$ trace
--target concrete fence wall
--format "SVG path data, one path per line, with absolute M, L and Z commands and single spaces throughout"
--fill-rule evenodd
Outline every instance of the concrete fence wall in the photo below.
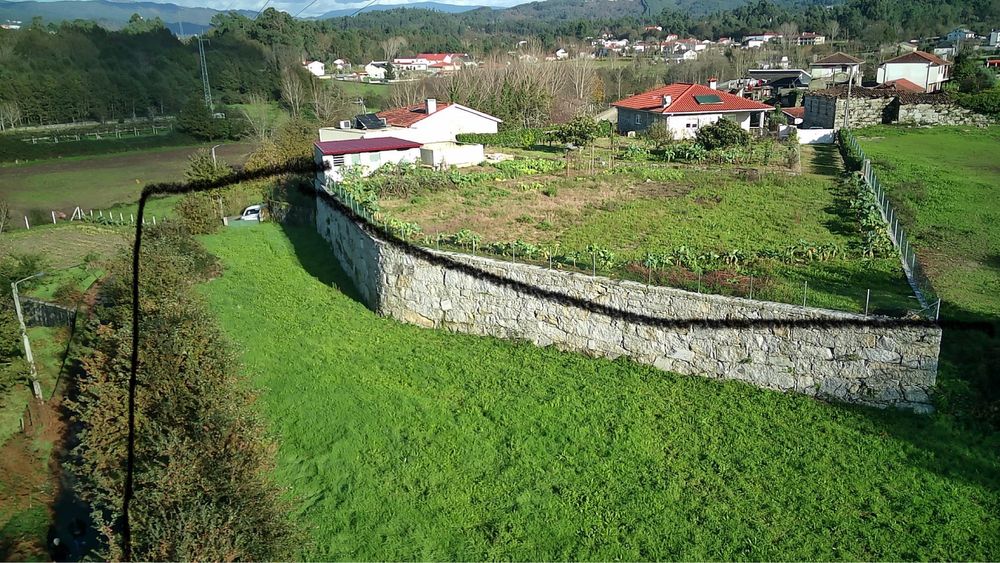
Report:
M 28 327 L 48 327 L 71 326 L 75 320 L 76 312 L 74 309 L 65 307 L 60 305 L 30 298 L 20 296 L 20 300 L 25 322 Z
M 875 406 L 893 406 L 924 412 L 932 409 L 928 393 L 935 383 L 941 331 L 933 326 L 871 325 L 858 315 L 798 306 L 696 293 L 445 252 L 418 251 L 377 239 L 321 196 L 317 200 L 317 228 L 369 307 L 383 315 L 420 326 L 443 328 L 466 333 L 516 339 L 607 358 L 623 356 L 673 372 L 749 382 L 759 387 Z M 829 325 L 829 321 L 848 321 L 841 324 Z

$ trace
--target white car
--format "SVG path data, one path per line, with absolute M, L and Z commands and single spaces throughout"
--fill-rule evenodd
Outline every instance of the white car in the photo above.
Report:
M 261 221 L 261 215 L 262 205 L 253 205 L 244 209 L 239 219 L 246 221 Z

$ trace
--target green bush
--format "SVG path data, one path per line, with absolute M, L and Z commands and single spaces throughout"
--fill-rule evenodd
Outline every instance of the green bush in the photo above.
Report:
M 204 192 L 186 194 L 177 205 L 175 211 L 185 227 L 190 233 L 198 235 L 216 232 L 221 226 L 220 210 L 218 200 L 208 193 Z
M 961 106 L 976 112 L 996 118 L 1000 118 L 1000 89 L 991 89 L 971 94 L 959 94 L 955 96 L 957 103 Z
M 738 123 L 726 118 L 721 118 L 716 122 L 699 128 L 696 137 L 697 143 L 708 150 L 749 144 L 751 139 L 749 132 L 745 131 Z
M 479 144 L 499 147 L 526 148 L 536 145 L 550 142 L 551 140 L 544 130 L 536 128 L 523 128 L 519 129 L 507 129 L 494 134 L 460 134 L 456 136 L 457 142 Z

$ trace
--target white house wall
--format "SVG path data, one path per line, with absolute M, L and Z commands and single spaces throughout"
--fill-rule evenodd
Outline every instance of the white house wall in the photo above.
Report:
M 699 128 L 714 123 L 723 117 L 739 123 L 744 130 L 750 130 L 750 120 L 751 112 L 734 112 L 730 113 L 699 114 L 687 115 L 673 115 L 666 118 L 667 126 L 672 131 L 674 139 L 689 139 L 695 137 Z M 697 125 L 693 128 L 689 125 Z
M 452 106 L 440 110 L 414 124 L 409 128 L 418 131 L 427 136 L 423 142 L 437 142 L 454 141 L 457 134 L 470 133 L 498 133 L 498 122 Z
M 386 164 L 396 164 L 404 162 L 414 163 L 419 161 L 421 156 L 419 147 L 410 149 L 383 151 L 347 155 L 343 155 L 343 164 L 335 164 L 335 157 L 325 155 L 321 156 L 323 164 L 329 168 L 322 173 L 326 180 L 336 182 L 342 181 L 347 168 L 360 167 L 363 176 L 367 176 Z M 315 152 L 320 155 L 318 148 Z
M 940 88 L 940 84 L 944 79 L 944 66 L 931 66 L 925 63 L 888 63 L 881 66 L 877 72 L 877 81 L 881 83 L 901 79 L 906 79 L 924 88 L 928 91 L 935 91 Z

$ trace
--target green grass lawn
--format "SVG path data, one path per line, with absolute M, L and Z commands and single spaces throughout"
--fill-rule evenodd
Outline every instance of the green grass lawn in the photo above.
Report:
M 349 81 L 342 81 L 336 80 L 331 82 L 353 101 L 360 97 L 365 99 L 366 105 L 366 109 L 370 112 L 376 112 L 387 108 L 382 106 L 388 103 L 388 98 L 391 91 L 391 86 L 386 84 L 368 83 Z M 361 106 L 356 106 L 358 110 L 357 113 L 361 113 Z
M 316 560 L 785 559 L 997 559 L 1000 555 L 1000 436 L 961 432 L 945 415 L 921 416 L 825 404 L 805 397 L 759 390 L 744 384 L 673 375 L 624 360 L 606 361 L 524 344 L 417 328 L 377 316 L 356 301 L 324 243 L 312 230 L 262 226 L 225 230 L 204 240 L 222 260 L 224 273 L 200 288 L 241 354 L 252 383 L 263 390 L 258 405 L 280 443 L 276 475 L 296 501 L 295 515 L 310 536 L 298 557 Z
M 911 240 L 935 287 L 944 300 L 946 308 L 960 309 L 971 313 L 1000 317 L 1000 125 L 985 129 L 958 127 L 910 128 L 882 127 L 859 130 L 857 136 L 911 236 Z
M 34 222 L 50 221 L 50 211 L 61 211 L 69 215 L 77 205 L 86 210 L 105 210 L 117 204 L 137 201 L 141 188 L 150 183 L 182 180 L 188 165 L 188 158 L 198 147 L 185 147 L 131 152 L 123 154 L 40 162 L 0 168 L 0 198 L 10 203 L 13 227 L 24 228 L 24 215 L 31 215 L 31 210 L 37 210 Z M 217 154 L 231 164 L 241 164 L 253 146 L 245 143 L 226 143 L 217 150 Z
M 769 259 L 748 267 L 715 267 L 718 286 L 708 287 L 701 282 L 702 290 L 749 296 L 749 274 L 755 275 L 755 298 L 801 304 L 804 291 L 809 305 L 851 311 L 864 311 L 866 292 L 871 289 L 870 311 L 895 315 L 919 307 L 894 256 L 863 260 L 854 248 L 861 239 L 850 205 L 851 194 L 828 169 L 802 175 L 765 174 L 758 180 L 748 180 L 731 171 L 636 166 L 615 171 L 614 175 L 532 176 L 459 185 L 445 189 L 423 189 L 404 197 L 384 198 L 383 205 L 392 215 L 417 224 L 431 237 L 468 229 L 481 235 L 484 243 L 520 240 L 565 252 L 586 252 L 591 245 L 613 252 L 623 271 L 608 271 L 610 275 L 629 275 L 629 264 L 642 264 L 647 253 L 673 253 L 682 247 L 697 255 L 779 251 L 804 242 L 814 246 L 835 245 L 841 249 L 840 257 L 824 262 L 807 260 L 791 264 Z M 668 274 L 666 284 L 695 290 L 700 286 L 695 273 Z

